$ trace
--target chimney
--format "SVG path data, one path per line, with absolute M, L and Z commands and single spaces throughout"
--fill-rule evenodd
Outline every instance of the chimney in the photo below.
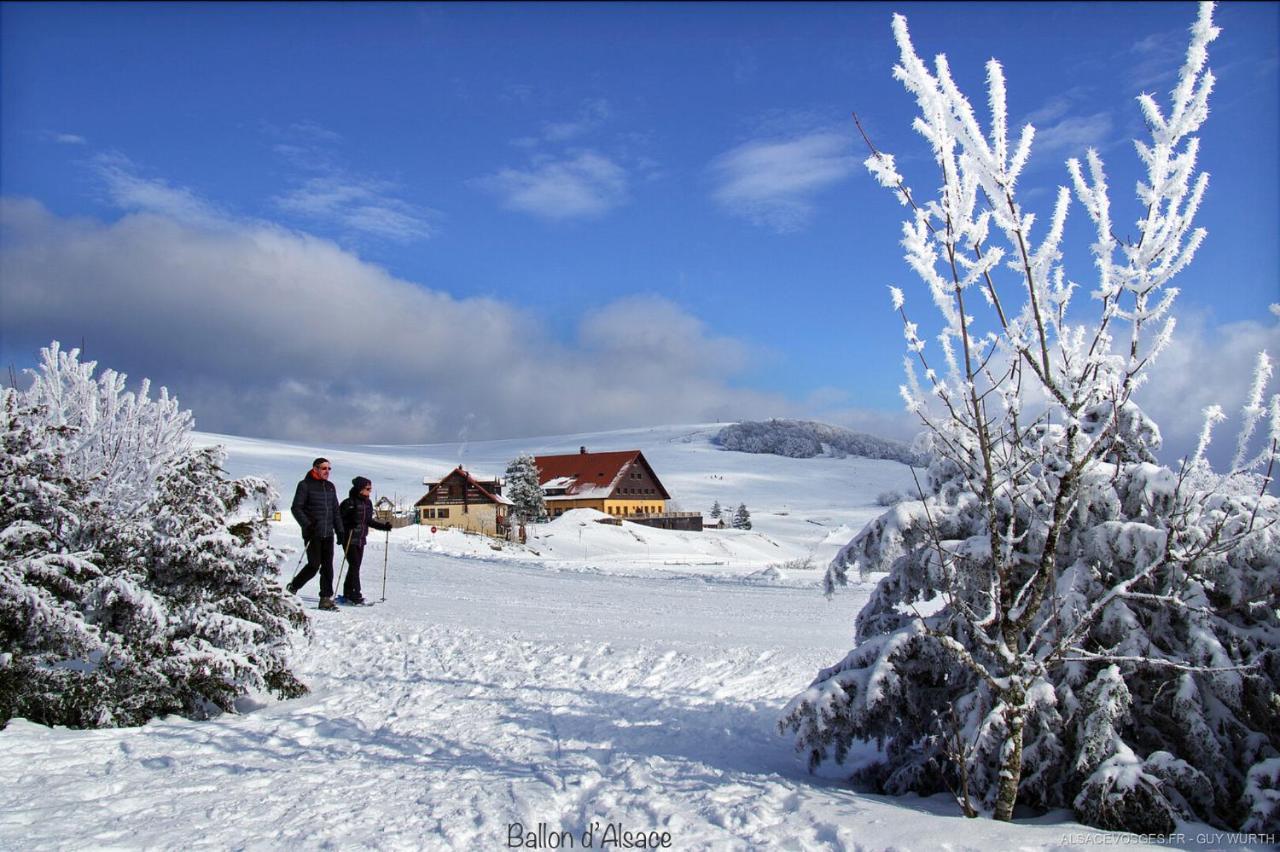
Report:
M 580 454 L 587 454 L 587 450 L 585 446 L 580 446 Z

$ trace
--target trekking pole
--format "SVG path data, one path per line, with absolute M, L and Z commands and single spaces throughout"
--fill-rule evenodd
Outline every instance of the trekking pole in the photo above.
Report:
M 303 559 L 307 556 L 307 550 L 308 542 L 304 535 L 303 540 L 303 546 L 298 561 L 287 585 L 292 586 L 293 582 L 297 575 L 303 563 Z
M 384 568 L 382 586 L 382 592 L 381 601 L 385 602 L 386 583 L 387 575 L 387 561 L 389 546 L 389 534 L 390 530 L 385 530 L 384 553 Z
M 354 529 L 348 532 L 347 542 L 344 546 L 343 553 L 337 580 L 334 587 L 334 593 L 336 597 L 339 593 L 343 573 L 347 560 L 348 552 L 351 539 Z

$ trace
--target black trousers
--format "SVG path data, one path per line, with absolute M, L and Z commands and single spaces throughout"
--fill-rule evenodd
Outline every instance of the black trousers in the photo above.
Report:
M 320 575 L 320 594 L 322 598 L 332 598 L 334 593 L 333 584 L 334 577 L 333 562 L 335 546 L 334 536 L 329 536 L 315 539 L 307 543 L 307 563 L 294 578 L 292 584 L 296 588 L 301 588 L 313 578 L 318 571 Z
M 349 599 L 358 599 L 362 597 L 361 589 L 360 574 L 364 551 L 364 546 L 352 543 L 348 549 L 347 554 L 348 567 L 343 584 L 343 595 Z

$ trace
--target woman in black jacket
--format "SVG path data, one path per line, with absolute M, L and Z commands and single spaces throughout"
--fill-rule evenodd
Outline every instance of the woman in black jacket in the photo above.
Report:
M 340 505 L 341 522 L 348 533 L 346 554 L 348 569 L 343 585 L 343 595 L 348 603 L 359 605 L 365 603 L 361 590 L 360 569 L 369 528 L 385 531 L 392 529 L 390 524 L 377 520 L 374 516 L 371 498 L 372 482 L 364 477 L 357 476 L 352 481 L 353 485 L 348 496 Z

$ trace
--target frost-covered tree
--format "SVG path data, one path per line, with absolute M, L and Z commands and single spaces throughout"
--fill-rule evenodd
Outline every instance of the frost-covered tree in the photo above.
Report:
M 737 529 L 748 530 L 752 528 L 752 523 L 750 519 L 750 514 L 745 504 L 740 504 L 735 511 L 731 520 L 731 527 Z
M 1095 308 L 1089 320 L 1067 310 L 1076 285 L 1066 277 L 1060 246 L 1072 192 L 1062 187 L 1047 229 L 1039 236 L 1015 193 L 1035 132 L 1026 126 L 1015 143 L 1009 139 L 1002 68 L 994 60 L 987 65 L 991 126 L 987 135 L 939 55 L 932 70 L 915 53 L 903 17 L 893 18 L 901 59 L 894 74 L 918 100 L 916 127 L 929 143 L 942 176 L 938 197 L 926 199 L 909 189 L 890 156 L 873 149 L 867 167 L 911 209 L 902 244 L 942 318 L 936 350 L 925 344 L 896 287 L 891 292 L 908 340 L 906 402 L 928 431 L 933 455 L 920 500 L 900 504 L 864 528 L 828 568 L 827 591 L 846 583 L 849 571 L 886 573 L 857 619 L 855 648 L 788 704 L 782 722 L 814 765 L 830 757 L 843 762 L 855 740 L 882 743 L 878 760 L 859 774 L 887 793 L 952 791 L 967 812 L 1009 820 L 1016 804 L 1074 808 L 1078 819 L 1102 827 L 1166 834 L 1182 816 L 1225 827 L 1275 830 L 1280 759 L 1280 505 L 1267 491 L 1280 444 L 1280 395 L 1264 398 L 1272 363 L 1262 354 L 1230 470 L 1214 473 L 1203 454 L 1220 411 L 1211 409 L 1197 450 L 1175 470 L 1158 464 L 1159 430 L 1131 398 L 1173 331 L 1171 279 L 1188 264 L 1205 235 L 1192 224 L 1208 178 L 1196 171 L 1197 137 L 1213 84 L 1206 49 L 1216 36 L 1211 4 L 1203 4 L 1167 114 L 1148 94 L 1138 99 L 1152 138 L 1135 144 L 1147 177 L 1139 184 L 1138 239 L 1125 243 L 1115 237 L 1103 164 L 1096 152 L 1068 164 L 1076 197 L 1094 224 Z
M 709 516 L 714 519 L 718 519 L 721 517 L 723 510 L 717 498 L 709 512 Z
M 544 495 L 540 485 L 539 471 L 533 456 L 528 454 L 522 454 L 509 463 L 505 472 L 505 496 L 513 502 L 513 514 L 521 521 L 538 523 L 545 522 L 548 517 Z
M 129 515 L 142 513 L 161 473 L 179 456 L 189 450 L 193 422 L 191 412 L 182 409 L 163 387 L 155 400 L 150 398 L 150 380 L 143 379 L 136 393 L 125 391 L 126 377 L 112 369 L 103 370 L 95 379 L 96 362 L 80 362 L 77 349 L 67 354 L 56 341 L 41 352 L 41 362 L 25 398 L 28 403 L 44 410 L 43 418 L 64 457 L 68 473 L 91 485 L 92 492 L 111 513 Z
M 0 723 L 17 714 L 47 724 L 88 725 L 101 715 L 97 699 L 103 688 L 101 672 L 62 664 L 68 659 L 103 657 L 109 649 L 96 629 L 84 621 L 84 602 L 102 575 L 95 552 L 78 547 L 79 529 L 86 516 L 97 508 L 88 500 L 86 483 L 69 475 L 46 430 L 32 427 L 41 420 L 42 410 L 22 400 L 16 391 L 0 388 L 0 700 Z
M 228 480 L 220 470 L 221 450 L 191 448 L 191 417 L 163 392 L 153 401 L 144 382 L 139 393 L 125 393 L 125 378 L 109 369 L 94 379 L 95 364 L 79 362 L 77 352 L 63 353 L 56 343 L 46 349 L 29 391 L 0 390 L 4 449 L 0 474 L 0 724 L 17 715 L 44 723 L 84 727 L 139 724 L 159 714 L 177 713 L 196 718 L 234 709 L 234 701 L 252 691 L 269 691 L 286 698 L 306 692 L 287 666 L 292 641 L 310 629 L 296 600 L 282 592 L 278 578 L 279 553 L 267 543 L 267 525 L 254 508 L 270 488 L 257 479 Z
M 165 602 L 169 615 L 164 630 L 176 676 L 169 679 L 185 686 L 179 694 L 188 713 L 204 709 L 233 710 L 235 699 L 251 691 L 269 691 L 288 697 L 306 692 L 288 666 L 294 636 L 306 629 L 305 614 L 279 582 L 280 553 L 268 545 L 268 523 L 255 508 L 263 502 L 272 503 L 276 497 L 268 483 L 255 476 L 232 480 L 223 476 L 224 449 L 210 446 L 181 455 L 160 478 L 151 511 L 153 516 L 139 550 L 147 566 L 148 587 Z

